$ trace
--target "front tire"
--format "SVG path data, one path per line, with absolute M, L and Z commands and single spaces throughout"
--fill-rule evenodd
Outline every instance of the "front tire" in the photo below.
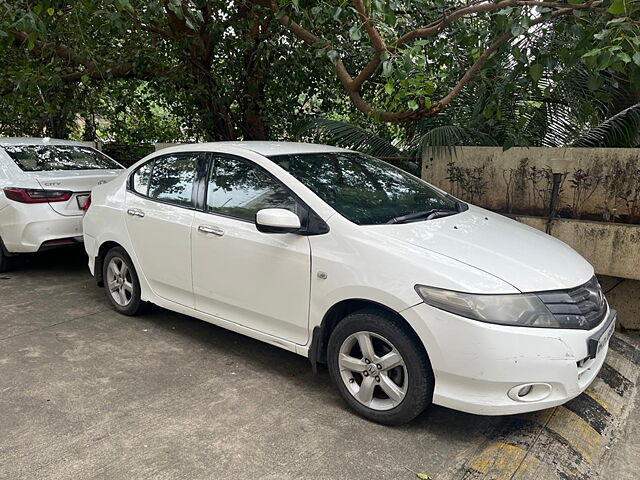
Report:
M 103 266 L 103 277 L 105 284 L 105 289 L 108 298 L 113 307 L 120 313 L 125 315 L 132 316 L 142 312 L 144 304 L 141 300 L 141 289 L 137 273 L 129 255 L 120 247 L 115 247 L 108 251 L 104 259 Z
M 386 425 L 401 425 L 413 420 L 430 405 L 434 387 L 434 378 L 428 357 L 418 339 L 390 313 L 373 309 L 364 309 L 351 314 L 338 323 L 330 337 L 328 345 L 328 366 L 331 377 L 342 397 L 351 408 L 366 419 Z

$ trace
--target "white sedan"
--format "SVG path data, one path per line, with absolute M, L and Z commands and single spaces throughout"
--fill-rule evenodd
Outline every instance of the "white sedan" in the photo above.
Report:
M 532 411 L 562 404 L 585 390 L 602 367 L 615 321 L 615 312 L 609 308 L 590 264 L 564 243 L 517 222 L 463 202 L 405 172 L 372 157 L 330 146 L 269 142 L 224 142 L 167 148 L 145 158 L 112 183 L 94 188 L 92 202 L 83 222 L 90 269 L 117 311 L 133 316 L 148 302 L 216 324 L 308 357 L 313 365 L 325 363 L 342 397 L 360 415 L 383 424 L 404 424 L 422 412 L 431 402 L 471 413 L 497 415 Z
M 83 208 L 93 187 L 111 180 L 123 171 L 123 167 L 112 159 L 98 151 L 81 143 L 45 138 L 0 138 L 0 273 L 8 268 L 9 256 L 82 243 L 82 222 Z

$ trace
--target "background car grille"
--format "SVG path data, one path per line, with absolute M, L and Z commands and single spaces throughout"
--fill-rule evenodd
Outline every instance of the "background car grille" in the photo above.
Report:
M 607 304 L 600 285 L 595 275 L 590 281 L 574 289 L 566 290 L 543 292 L 537 293 L 538 297 L 542 300 L 560 324 L 561 328 L 569 328 L 590 330 L 598 325 L 604 320 L 607 310 Z

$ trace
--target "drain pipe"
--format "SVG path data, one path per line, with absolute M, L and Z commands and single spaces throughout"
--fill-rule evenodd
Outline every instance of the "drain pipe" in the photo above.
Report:
M 549 210 L 545 230 L 547 234 L 551 234 L 552 221 L 555 216 L 557 212 L 558 204 L 559 200 L 560 186 L 563 180 L 564 174 L 560 173 L 552 173 L 552 188 L 551 192 Z

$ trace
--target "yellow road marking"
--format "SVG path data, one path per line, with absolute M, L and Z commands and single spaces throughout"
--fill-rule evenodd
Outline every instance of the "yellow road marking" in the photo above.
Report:
M 599 433 L 593 429 L 590 425 L 574 413 L 564 407 L 560 407 L 556 412 L 547 425 L 547 427 L 565 439 L 571 446 L 575 450 L 589 463 L 593 463 L 600 453 L 602 453 L 601 445 L 603 440 Z
M 469 466 L 472 469 L 484 475 L 483 479 L 490 480 L 509 480 L 517 473 L 522 473 L 535 469 L 539 463 L 539 460 L 531 455 L 527 456 L 527 451 L 519 447 L 503 443 L 496 443 L 487 447 L 478 457 L 473 460 Z
M 613 413 L 610 407 L 599 395 L 592 391 L 587 390 L 587 391 L 583 392 L 590 397 L 603 407 L 606 410 L 610 413 Z

